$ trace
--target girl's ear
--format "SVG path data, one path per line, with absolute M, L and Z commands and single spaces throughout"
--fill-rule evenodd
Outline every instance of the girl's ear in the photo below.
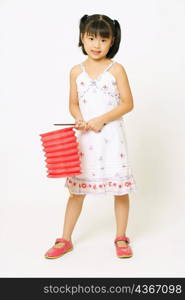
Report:
M 113 37 L 111 44 L 111 48 L 113 46 L 115 38 Z

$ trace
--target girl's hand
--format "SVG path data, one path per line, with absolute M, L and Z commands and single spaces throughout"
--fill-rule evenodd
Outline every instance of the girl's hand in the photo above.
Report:
M 96 132 L 100 132 L 103 127 L 105 124 L 101 118 L 99 117 L 95 117 L 97 118 L 90 119 L 87 123 L 87 130 L 89 129 L 94 131 Z
M 80 130 L 86 130 L 87 128 L 87 123 L 82 119 L 76 119 L 75 122 L 75 127 L 74 125 L 75 129 Z

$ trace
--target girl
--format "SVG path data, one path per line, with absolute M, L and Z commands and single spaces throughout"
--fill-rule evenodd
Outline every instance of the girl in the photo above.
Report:
M 104 15 L 95 14 L 90 16 L 84 15 L 80 21 L 79 46 L 87 57 L 85 61 L 73 67 L 70 72 L 70 98 L 69 109 L 71 114 L 75 120 L 75 127 L 77 131 L 81 161 L 81 166 L 82 174 L 66 178 L 65 186 L 69 189 L 70 194 L 66 209 L 62 237 L 56 239 L 54 246 L 47 251 L 45 255 L 46 258 L 57 258 L 74 248 L 71 239 L 72 233 L 81 211 L 84 199 L 86 194 L 110 194 L 115 196 L 116 236 L 114 240 L 117 257 L 132 257 L 132 252 L 129 239 L 126 235 L 126 231 L 129 208 L 129 198 L 128 193 L 136 189 L 136 184 L 133 176 L 131 167 L 128 162 L 127 144 L 124 129 L 124 121 L 122 116 L 133 109 L 133 100 L 127 76 L 124 67 L 119 63 L 112 60 L 119 48 L 121 37 L 121 31 L 119 22 Z

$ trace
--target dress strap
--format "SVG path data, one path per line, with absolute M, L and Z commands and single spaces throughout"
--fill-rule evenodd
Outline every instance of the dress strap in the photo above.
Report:
M 80 63 L 81 70 L 84 71 L 85 71 L 85 69 L 83 63 Z
M 114 60 L 104 71 L 107 71 L 115 62 Z

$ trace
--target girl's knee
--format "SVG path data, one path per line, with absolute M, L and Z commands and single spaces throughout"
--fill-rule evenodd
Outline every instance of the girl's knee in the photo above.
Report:
M 70 191 L 70 198 L 75 199 L 84 199 L 86 195 L 84 194 L 72 194 Z

